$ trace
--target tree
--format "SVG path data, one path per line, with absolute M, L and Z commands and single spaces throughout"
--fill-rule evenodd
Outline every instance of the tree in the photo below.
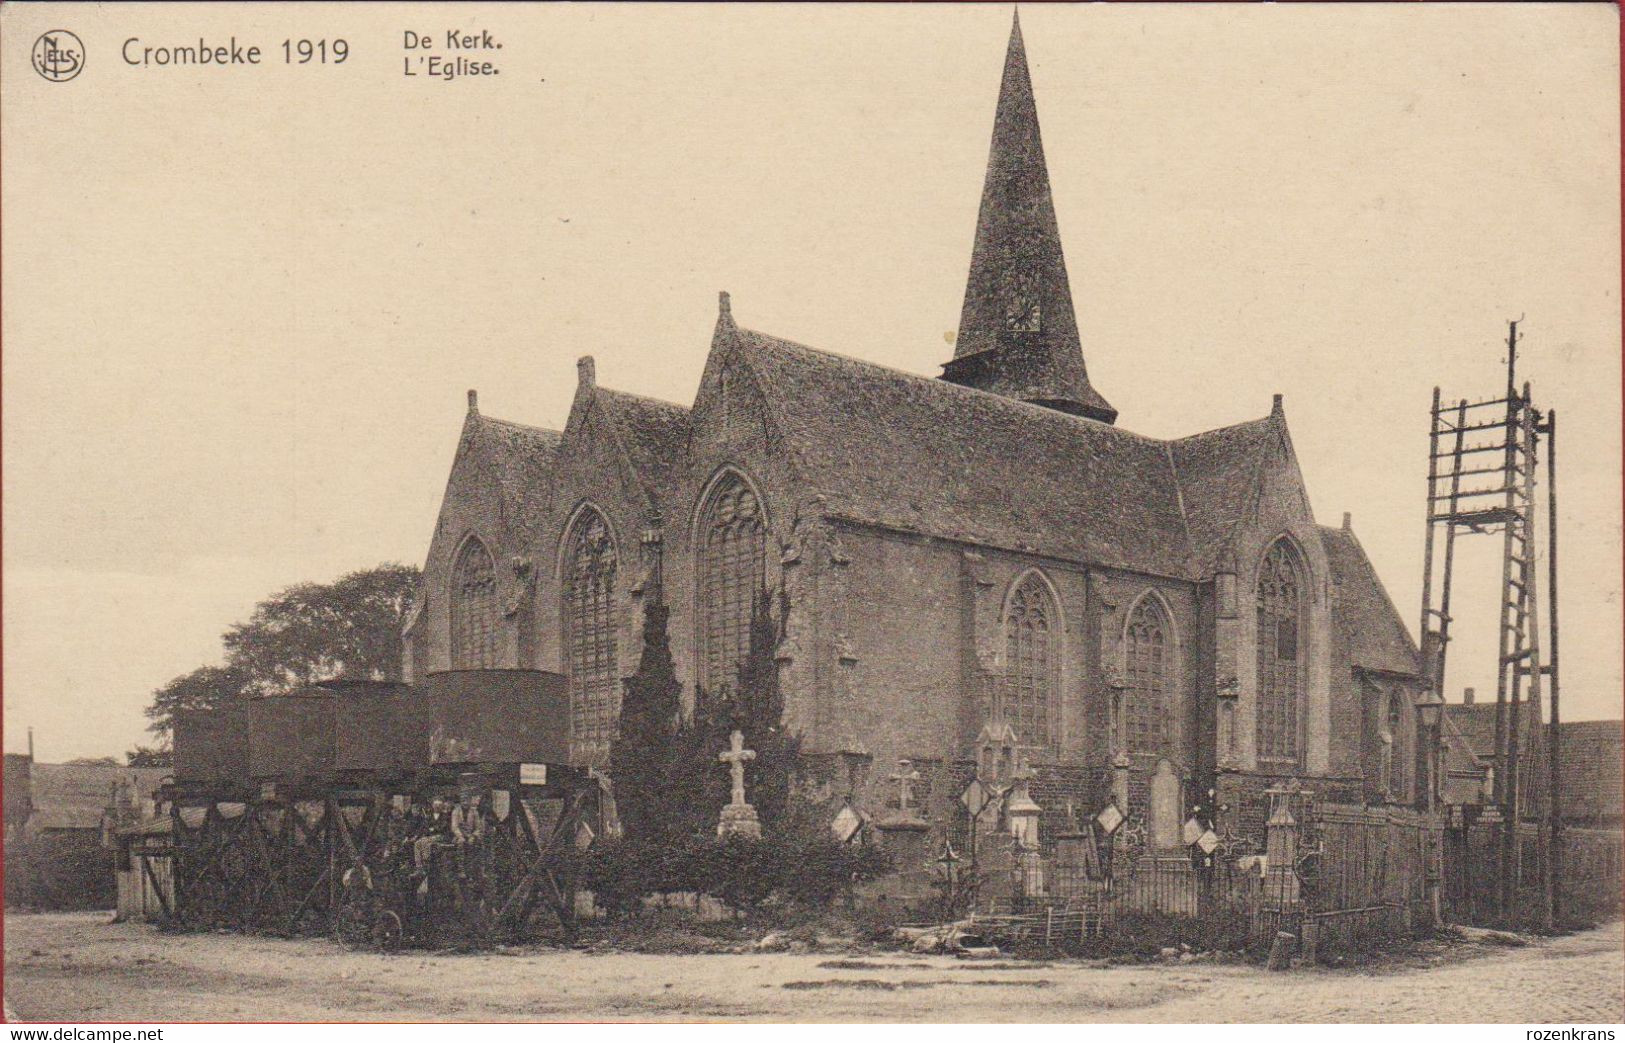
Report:
M 769 592 L 763 587 L 753 599 L 747 654 L 741 665 L 734 726 L 739 728 L 756 754 L 751 773 L 754 787 L 749 797 L 764 824 L 770 828 L 781 823 L 789 807 L 790 790 L 799 755 L 800 739 L 790 734 L 783 721 L 784 705 L 779 679 L 777 652 L 788 605 L 782 589 L 778 597 L 779 619 L 775 621 Z
M 157 746 L 151 747 L 139 744 L 126 753 L 126 765 L 133 768 L 171 767 L 173 765 L 172 752 L 167 746 Z
M 676 752 L 666 787 L 669 803 L 666 814 L 673 823 L 682 822 L 685 833 L 700 836 L 713 835 L 721 808 L 730 800 L 730 781 L 717 756 L 730 745 L 731 732 L 737 728 L 756 755 L 747 768 L 747 797 L 766 829 L 784 824 L 790 804 L 789 794 L 799 752 L 799 740 L 787 732 L 783 722 L 784 705 L 778 678 L 777 650 L 783 625 L 774 619 L 773 596 L 763 587 L 753 597 L 746 655 L 738 664 L 736 685 L 696 689 L 693 712 L 676 737 Z M 779 597 L 779 620 L 786 616 L 783 593 Z
M 249 621 L 232 625 L 223 638 L 229 664 L 243 672 L 253 694 L 280 695 L 313 683 L 342 676 L 379 680 L 398 679 L 403 649 L 401 629 L 421 578 L 418 568 L 389 563 L 375 568 L 350 573 L 331 584 L 296 584 L 259 603 Z
M 674 798 L 671 809 L 673 828 L 688 836 L 702 838 L 714 835 L 720 812 L 731 796 L 731 781 L 717 755 L 729 747 L 729 736 L 738 723 L 732 690 L 726 687 L 714 690 L 697 687 L 692 712 L 679 729 L 668 786 Z
M 214 709 L 236 699 L 256 695 L 282 695 L 313 683 L 342 676 L 380 680 L 399 678 L 403 649 L 401 630 L 421 577 L 417 568 L 389 563 L 350 573 L 330 584 L 306 583 L 291 586 L 258 603 L 249 621 L 233 624 L 223 636 L 227 664 L 202 667 L 175 678 L 154 692 L 152 704 L 147 708 L 148 731 L 161 739 L 158 748 L 137 747 L 129 757 L 167 757 L 175 711 Z
M 610 752 L 610 772 L 614 787 L 617 814 L 626 838 L 633 842 L 658 842 L 671 836 L 672 809 L 682 802 L 680 796 L 670 792 L 681 723 L 680 685 L 671 656 L 668 629 L 669 609 L 655 596 L 645 605 L 642 648 L 637 672 L 625 681 L 618 727 Z
M 175 678 L 154 692 L 153 701 L 144 712 L 150 722 L 147 730 L 159 738 L 162 746 L 167 746 L 172 737 L 174 715 L 180 711 L 216 709 L 245 695 L 248 679 L 245 673 L 232 666 L 205 666 Z

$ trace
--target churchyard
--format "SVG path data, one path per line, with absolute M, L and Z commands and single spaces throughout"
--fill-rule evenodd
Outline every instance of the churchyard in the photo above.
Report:
M 964 960 L 864 947 L 831 951 L 659 955 L 599 948 L 514 947 L 476 954 L 356 952 L 324 939 L 282 939 L 215 934 L 167 935 L 143 924 L 111 924 L 107 913 L 8 915 L 5 926 L 5 1000 L 18 1019 L 168 1021 L 465 1020 L 721 1021 L 1362 1022 L 1616 1022 L 1625 1016 L 1625 939 L 1619 922 L 1551 940 L 1470 932 L 1458 940 L 1421 943 L 1407 953 L 1354 969 L 1305 968 L 1274 974 L 1256 965 L 1173 959 L 1121 964 L 1078 960 Z
M 1516 384 L 1517 323 L 1508 330 L 1505 397 L 1450 404 L 1434 389 L 1421 627 L 1412 634 L 1345 512 L 1340 527 L 1319 524 L 1277 391 L 1228 423 L 1169 440 L 1134 433 L 1146 410 L 1119 415 L 1086 373 L 1020 21 L 1012 18 L 954 356 L 931 378 L 758 332 L 720 291 L 704 370 L 691 407 L 600 386 L 593 356 L 578 358 L 568 420 L 557 430 L 485 415 L 472 389 L 422 572 L 389 566 L 394 585 L 339 581 L 381 605 L 377 640 L 350 640 L 324 587 L 291 587 L 222 638 L 235 660 L 171 681 L 150 713 L 168 771 L 144 810 L 106 824 L 123 923 L 91 915 L 12 916 L 6 935 L 9 998 L 20 1016 L 97 1019 L 1370 1021 L 1616 1020 L 1621 1014 L 1618 815 L 1594 829 L 1563 821 L 1554 582 L 1536 598 L 1534 477 L 1538 434 L 1552 489 L 1554 417 Z M 1480 736 L 1444 700 L 1453 539 L 1493 529 L 1505 537 L 1497 715 Z M 252 677 L 255 627 L 337 642 Z M 1460 479 L 1494 472 L 1504 488 L 1461 487 Z M 1446 565 L 1433 587 L 1434 525 Z

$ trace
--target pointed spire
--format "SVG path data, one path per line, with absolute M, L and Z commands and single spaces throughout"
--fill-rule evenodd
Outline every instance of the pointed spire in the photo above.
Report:
M 1090 385 L 1082 355 L 1018 14 L 1012 23 L 954 360 L 945 365 L 943 379 L 1110 423 L 1117 413 Z

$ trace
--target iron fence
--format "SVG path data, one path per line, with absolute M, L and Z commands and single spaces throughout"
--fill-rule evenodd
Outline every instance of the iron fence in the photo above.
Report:
M 1408 809 L 1305 803 L 1284 836 L 1275 836 L 1267 854 L 1219 853 L 1208 859 L 1182 851 L 1102 850 L 1102 858 L 1078 862 L 1046 852 L 1040 893 L 1018 892 L 1002 908 L 985 911 L 1030 916 L 1052 908 L 1080 919 L 1079 930 L 1100 934 L 1129 917 L 1191 922 L 1192 937 L 1231 936 L 1230 926 L 1244 922 L 1249 943 L 1265 945 L 1284 929 L 1302 940 L 1309 955 L 1333 957 L 1406 937 L 1417 927 L 1432 922 L 1432 893 L 1440 882 L 1441 836 L 1434 818 Z

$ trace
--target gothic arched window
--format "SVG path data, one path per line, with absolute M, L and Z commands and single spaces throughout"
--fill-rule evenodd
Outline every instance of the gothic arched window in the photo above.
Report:
M 1158 598 L 1146 595 L 1136 605 L 1126 627 L 1124 647 L 1126 684 L 1124 713 L 1127 750 L 1136 753 L 1162 753 L 1169 746 L 1172 734 L 1168 689 L 1171 642 L 1169 624 Z
M 754 492 L 741 476 L 730 472 L 715 483 L 701 514 L 697 533 L 698 551 L 698 601 L 700 685 L 712 693 L 737 686 L 739 669 L 748 651 L 754 600 L 764 588 L 765 530 L 762 506 Z
M 1019 743 L 1032 745 L 1048 745 L 1051 740 L 1050 718 L 1059 660 L 1057 637 L 1058 612 L 1048 586 L 1037 574 L 1028 574 L 1012 592 L 1005 621 L 1006 667 L 1004 675 L 1003 710 L 1005 719 L 1013 728 Z
M 590 759 L 597 754 L 606 754 L 616 728 L 618 680 L 614 594 L 617 559 L 613 539 L 604 517 L 590 507 L 579 514 L 570 533 L 564 570 L 565 659 L 570 695 L 572 738 Z
M 451 649 L 451 669 L 486 669 L 498 666 L 499 612 L 493 559 L 482 542 L 476 536 L 465 540 L 453 566 L 450 595 Z
M 1403 799 L 1406 793 L 1406 759 L 1405 755 L 1406 745 L 1403 739 L 1404 695 L 1403 690 L 1395 689 L 1389 693 L 1387 711 L 1387 732 L 1390 740 L 1389 747 L 1390 754 L 1388 787 L 1389 795 L 1395 799 Z
M 1257 733 L 1257 754 L 1260 760 L 1295 762 L 1299 757 L 1304 678 L 1303 633 L 1304 570 L 1296 550 L 1284 537 L 1270 546 L 1260 565 L 1256 595 Z

